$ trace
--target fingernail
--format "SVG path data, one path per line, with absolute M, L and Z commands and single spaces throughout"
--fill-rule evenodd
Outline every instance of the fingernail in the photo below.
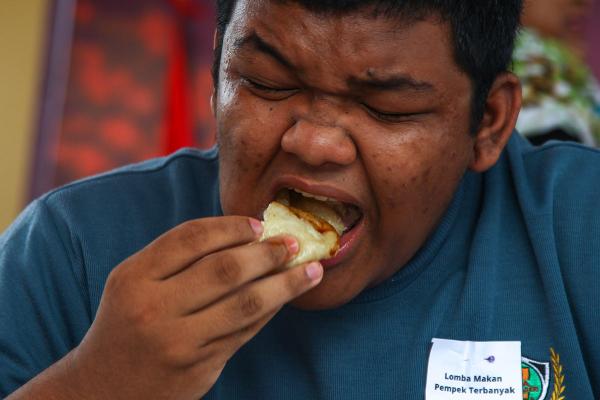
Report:
M 264 231 L 262 223 L 260 221 L 253 218 L 249 218 L 249 223 L 251 227 L 251 228 L 255 233 L 258 236 L 262 235 L 263 231 Z
M 294 238 L 289 236 L 284 238 L 284 242 L 287 248 L 290 255 L 295 255 L 299 250 L 299 245 L 298 241 Z
M 313 262 L 307 265 L 305 270 L 307 275 L 311 281 L 319 281 L 321 278 L 323 274 L 323 269 L 320 263 L 318 262 Z

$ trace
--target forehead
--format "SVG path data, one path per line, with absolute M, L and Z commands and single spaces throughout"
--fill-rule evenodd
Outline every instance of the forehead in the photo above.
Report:
M 224 39 L 224 50 L 231 52 L 242 52 L 245 57 L 257 50 L 255 46 L 238 47 L 245 37 L 256 34 L 281 52 L 287 60 L 291 60 L 299 75 L 333 75 L 346 79 L 350 77 L 371 77 L 381 72 L 392 73 L 435 75 L 440 73 L 439 64 L 443 63 L 446 71 L 459 72 L 454 60 L 449 26 L 433 17 L 420 20 L 406 20 L 399 17 L 376 16 L 371 8 L 363 8 L 346 13 L 313 13 L 295 2 L 238 0 Z

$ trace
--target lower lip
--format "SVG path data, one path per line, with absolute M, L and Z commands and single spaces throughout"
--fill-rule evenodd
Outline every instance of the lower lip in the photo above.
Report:
M 349 231 L 343 235 L 340 239 L 340 248 L 334 257 L 320 261 L 325 269 L 330 269 L 345 260 L 351 252 L 355 249 L 364 230 L 365 222 L 364 215 L 357 225 Z

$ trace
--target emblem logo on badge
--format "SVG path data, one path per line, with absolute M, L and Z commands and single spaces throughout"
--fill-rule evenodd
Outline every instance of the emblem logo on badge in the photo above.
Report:
M 521 367 L 522 369 L 523 397 L 524 400 L 544 400 L 547 393 L 549 382 L 549 362 L 541 362 L 522 357 Z
M 544 400 L 548 392 L 550 372 L 550 362 L 541 362 L 522 357 L 521 362 L 522 374 L 523 400 Z M 564 400 L 564 393 L 565 389 L 564 382 L 564 375 L 563 368 L 560 361 L 560 356 L 551 347 L 550 351 L 554 384 L 550 400 Z

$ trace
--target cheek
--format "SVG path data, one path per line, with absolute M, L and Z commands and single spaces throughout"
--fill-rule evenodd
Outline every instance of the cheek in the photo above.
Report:
M 410 127 L 391 135 L 389 139 L 381 142 L 376 150 L 370 152 L 370 168 L 371 182 L 376 182 L 378 187 L 373 187 L 379 200 L 380 213 L 385 219 L 386 209 L 399 218 L 417 218 L 432 212 L 446 204 L 447 198 L 452 196 L 453 191 L 468 165 L 469 151 L 472 147 L 469 133 L 470 101 L 468 96 L 462 96 L 463 101 L 443 98 L 441 103 L 446 104 L 445 111 L 424 124 Z M 451 93 L 469 93 L 469 84 L 465 86 L 457 86 Z
M 218 137 L 220 161 L 222 166 L 221 173 L 226 182 L 236 186 L 238 180 L 244 175 L 250 172 L 252 164 L 256 162 L 252 160 L 257 156 L 250 151 L 253 147 L 251 145 L 252 140 L 247 133 L 252 131 L 250 126 L 246 126 L 245 121 L 238 118 L 239 112 L 239 105 L 235 103 L 231 103 L 224 107 L 220 107 L 218 130 Z M 228 182 L 233 179 L 235 182 Z
M 374 154 L 372 158 L 377 164 L 374 169 L 380 172 L 381 179 L 379 187 L 374 189 L 379 192 L 381 218 L 387 219 L 388 213 L 404 218 L 419 219 L 431 214 L 434 218 L 437 211 L 444 207 L 451 197 L 457 184 L 464 172 L 467 164 L 465 152 L 461 150 L 455 150 L 447 151 L 447 145 L 425 143 L 427 144 L 406 144 L 401 154 L 394 152 Z
M 230 87 L 224 98 L 217 103 L 219 156 L 222 205 L 226 213 L 238 212 L 235 199 L 248 196 L 257 185 L 257 183 L 269 162 L 275 155 L 278 150 L 280 134 L 276 126 L 270 123 L 269 115 L 277 111 L 275 105 L 265 105 L 238 88 L 234 90 Z

